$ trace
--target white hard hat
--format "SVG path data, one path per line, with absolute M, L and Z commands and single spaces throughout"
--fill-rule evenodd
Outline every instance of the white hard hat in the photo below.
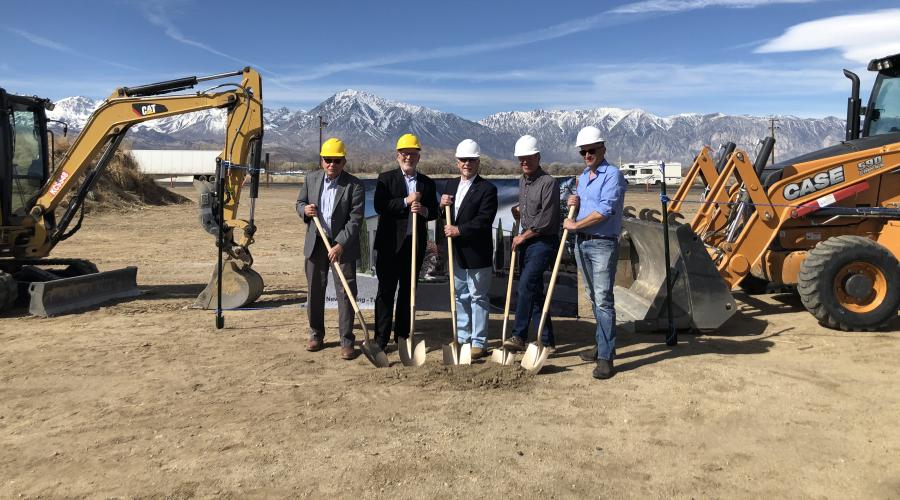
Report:
M 577 135 L 576 143 L 576 147 L 579 147 L 592 144 L 605 142 L 599 129 L 593 126 L 588 126 L 581 129 Z
M 456 149 L 456 158 L 480 158 L 480 148 L 477 142 L 473 140 L 469 139 L 465 139 L 459 143 Z
M 540 152 L 537 146 L 537 139 L 530 135 L 524 135 L 517 140 L 515 147 L 514 156 L 518 157 L 523 156 L 528 156 L 536 154 Z

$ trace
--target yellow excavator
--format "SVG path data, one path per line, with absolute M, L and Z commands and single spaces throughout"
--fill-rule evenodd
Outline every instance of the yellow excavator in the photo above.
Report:
M 897 315 L 900 301 L 900 54 L 870 61 L 867 69 L 878 73 L 866 107 L 860 104 L 858 75 L 844 69 L 844 74 L 853 84 L 847 107 L 846 138 L 840 144 L 768 166 L 775 138 L 764 139 L 754 161 L 732 143 L 724 145 L 717 158 L 708 146 L 701 149 L 674 198 L 666 227 L 673 243 L 668 262 L 674 273 L 672 284 L 673 319 L 677 328 L 716 330 L 736 311 L 731 290 L 738 286 L 787 286 L 797 289 L 804 307 L 825 326 L 847 331 L 884 329 Z M 622 266 L 634 283 L 615 289 L 617 310 L 622 319 L 635 321 L 635 330 L 666 329 L 667 319 L 664 304 L 667 293 L 660 213 L 645 210 L 623 222 L 624 237 L 630 244 L 631 266 Z M 680 212 L 693 202 L 698 209 L 690 222 L 682 224 Z M 689 191 L 698 178 L 705 186 L 699 198 L 693 198 Z
M 54 247 L 80 229 L 84 213 L 84 200 L 107 165 L 131 126 L 146 121 L 209 109 L 227 110 L 226 140 L 221 154 L 217 159 L 217 184 L 194 181 L 200 192 L 200 222 L 207 231 L 216 237 L 227 257 L 222 267 L 221 303 L 224 308 L 239 307 L 257 300 L 263 289 L 262 277 L 251 268 L 253 262 L 249 249 L 255 235 L 254 212 L 263 134 L 262 82 L 258 72 L 248 67 L 238 71 L 198 77 L 194 76 L 140 86 L 117 88 L 93 113 L 57 166 L 52 155 L 53 132 L 48 127 L 46 112 L 54 107 L 48 99 L 8 94 L 0 87 L 0 312 L 27 303 L 30 313 L 43 316 L 60 314 L 114 299 L 138 295 L 135 267 L 101 272 L 91 262 L 79 259 L 53 259 L 48 257 Z M 194 305 L 208 309 L 219 303 L 217 271 Z M 241 190 L 248 173 L 251 177 L 250 215 L 247 220 L 237 219 Z M 236 78 L 199 92 L 165 95 L 188 90 L 202 82 Z

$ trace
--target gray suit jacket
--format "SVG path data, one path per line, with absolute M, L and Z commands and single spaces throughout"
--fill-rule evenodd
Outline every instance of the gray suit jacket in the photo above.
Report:
M 338 184 L 330 226 L 332 233 L 328 235 L 333 243 L 340 243 L 344 249 L 341 259 L 342 263 L 355 262 L 360 256 L 360 227 L 364 214 L 365 195 L 362 181 L 344 170 L 338 178 Z M 308 173 L 298 195 L 296 206 L 297 213 L 307 225 L 306 236 L 304 246 L 304 254 L 306 258 L 310 258 L 317 241 L 321 244 L 317 229 L 311 218 L 307 217 L 304 213 L 306 205 L 313 204 L 320 208 L 320 200 L 325 175 L 324 170 L 320 169 Z M 323 211 L 319 208 L 320 218 Z

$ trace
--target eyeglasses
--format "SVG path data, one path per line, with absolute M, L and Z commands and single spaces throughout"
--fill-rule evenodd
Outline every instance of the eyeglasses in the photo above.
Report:
M 342 163 L 344 159 L 342 158 L 323 158 L 323 161 L 328 164 L 338 164 Z
M 586 154 L 590 154 L 593 155 L 599 150 L 605 146 L 601 146 L 600 148 L 592 148 L 578 151 L 583 158 Z
M 461 163 L 465 164 L 466 163 L 474 163 L 478 161 L 480 159 L 476 158 L 457 158 L 457 160 Z
M 417 151 L 408 152 L 398 151 L 398 154 L 403 156 L 406 157 L 415 157 L 419 155 L 419 152 Z

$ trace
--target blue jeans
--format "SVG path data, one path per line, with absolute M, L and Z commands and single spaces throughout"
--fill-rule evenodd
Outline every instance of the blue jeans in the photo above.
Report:
M 516 319 L 512 334 L 527 342 L 529 329 L 532 322 L 539 323 L 545 297 L 544 290 L 544 273 L 549 269 L 553 262 L 559 245 L 559 239 L 554 237 L 542 237 L 528 240 L 517 248 L 517 252 L 521 257 L 521 270 L 517 288 Z M 555 346 L 555 340 L 549 311 L 541 336 L 541 342 L 545 345 Z
M 485 348 L 487 340 L 488 321 L 490 309 L 489 292 L 493 269 L 489 267 L 477 269 L 464 269 L 454 262 L 454 280 L 456 293 L 457 315 L 457 340 L 461 343 L 472 342 L 472 347 Z
M 583 241 L 579 239 L 576 245 L 576 257 L 583 276 L 587 295 L 591 303 L 596 322 L 596 342 L 598 359 L 612 361 L 615 356 L 615 346 L 616 334 L 615 330 L 616 316 L 614 306 L 614 296 L 613 291 L 615 280 L 619 246 L 617 241 L 604 239 L 598 239 Z

